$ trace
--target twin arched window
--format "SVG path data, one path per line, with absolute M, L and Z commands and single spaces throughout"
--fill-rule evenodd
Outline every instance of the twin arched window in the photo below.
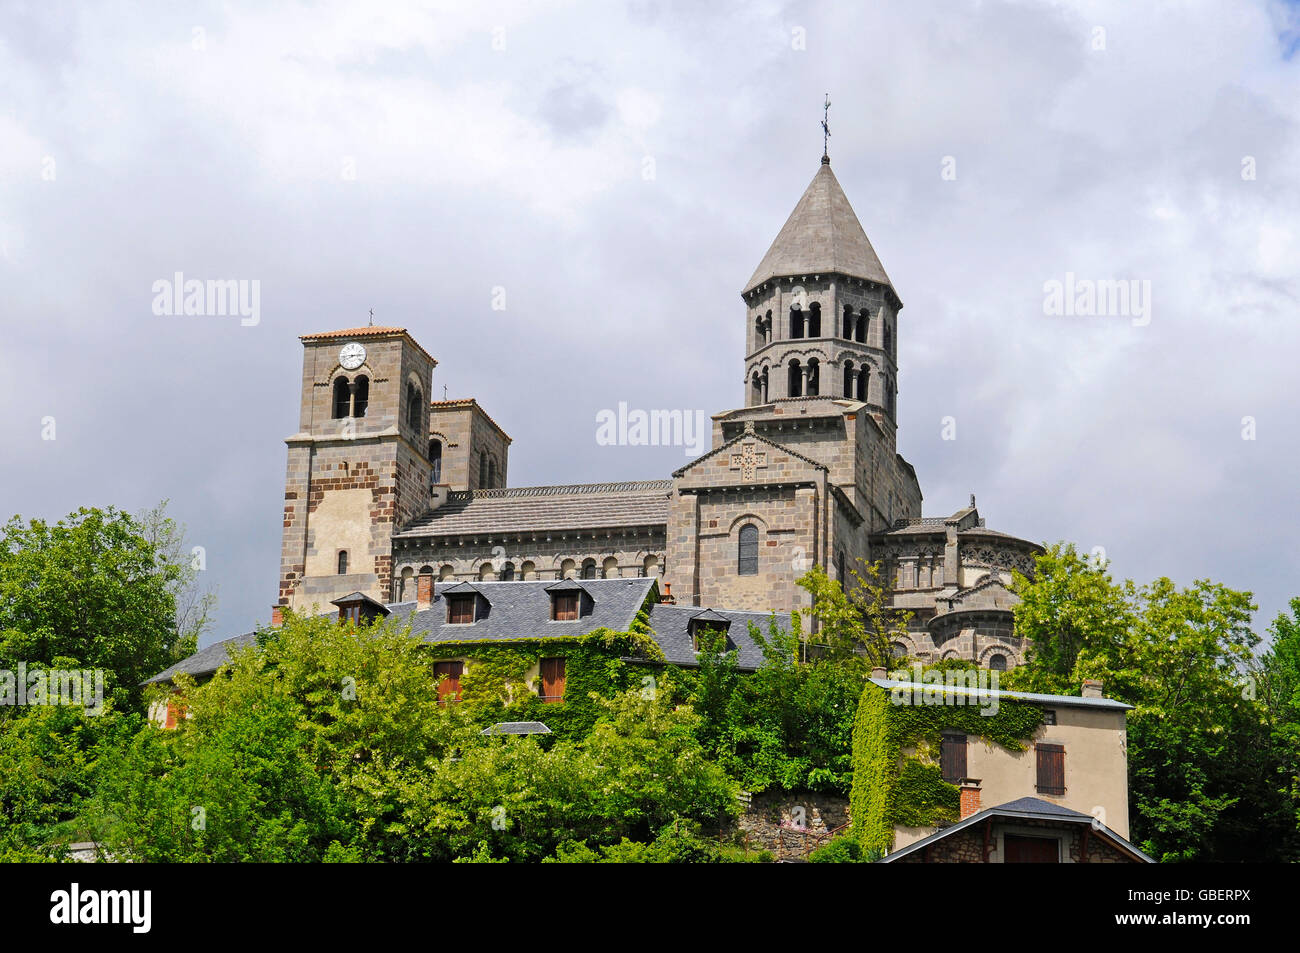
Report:
M 753 524 L 746 524 L 740 528 L 738 547 L 738 575 L 758 575 L 758 561 L 759 537 L 758 528 Z
M 365 417 L 368 407 L 369 379 L 364 374 L 352 381 L 343 376 L 336 378 L 333 384 L 332 395 L 332 418 L 337 419 L 352 417 Z

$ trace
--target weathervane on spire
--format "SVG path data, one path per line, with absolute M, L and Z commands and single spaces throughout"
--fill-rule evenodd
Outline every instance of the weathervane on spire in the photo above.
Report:
M 825 97 L 824 108 L 824 117 L 821 124 L 824 135 L 824 144 L 822 161 L 829 164 L 828 149 L 828 139 L 830 135 L 828 123 L 828 111 L 831 105 L 828 92 Z

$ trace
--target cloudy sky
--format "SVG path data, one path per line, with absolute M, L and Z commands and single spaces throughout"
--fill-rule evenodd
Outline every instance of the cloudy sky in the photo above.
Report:
M 7 1 L 0 12 L 0 259 L 5 410 L 0 416 L 0 512 L 55 518 L 86 504 L 138 510 L 164 499 L 207 555 L 207 580 L 221 600 L 210 641 L 264 622 L 276 597 L 286 436 L 296 431 L 302 333 L 375 323 L 405 325 L 438 360 L 434 396 L 475 396 L 512 436 L 511 485 L 662 478 L 686 461 L 681 448 L 598 446 L 595 415 L 615 406 L 717 411 L 742 403 L 743 285 L 819 165 L 823 95 L 831 93 L 832 164 L 900 295 L 899 448 L 918 470 L 928 515 L 947 515 L 974 493 L 990 526 L 1033 539 L 1103 547 L 1120 577 L 1210 578 L 1257 593 L 1259 630 L 1299 591 L 1297 361 L 1300 350 L 1300 7 L 1270 2 L 745 4 L 668 2 L 403 5 L 374 3 L 82 5 Z M 153 314 L 153 283 L 175 274 L 260 281 L 260 320 Z M 1045 283 L 1075 280 L 1130 280 L 1150 289 L 1149 316 L 1045 314 Z M 956 440 L 943 440 L 943 418 L 955 418 Z

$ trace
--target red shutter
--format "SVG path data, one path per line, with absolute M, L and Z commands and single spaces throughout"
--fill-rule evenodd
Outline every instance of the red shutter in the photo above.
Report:
M 1009 834 L 1004 835 L 1005 863 L 1060 863 L 1060 846 L 1057 839 Z
M 1044 794 L 1060 796 L 1065 794 L 1064 767 L 1064 746 L 1057 744 L 1037 744 L 1036 748 L 1037 768 L 1037 791 Z
M 438 692 L 439 702 L 443 703 L 459 701 L 460 689 L 460 679 L 463 672 L 463 663 L 459 661 L 435 663 L 434 670 L 436 676 L 443 676 L 438 685 Z
M 550 703 L 562 701 L 565 688 L 566 662 L 565 658 L 542 658 L 540 665 L 540 671 L 542 687 L 541 695 L 543 702 Z

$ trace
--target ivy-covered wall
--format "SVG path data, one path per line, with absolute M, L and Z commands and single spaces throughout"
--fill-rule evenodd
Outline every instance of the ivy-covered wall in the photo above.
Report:
M 649 688 L 655 675 L 643 662 L 662 662 L 663 654 L 651 635 L 644 609 L 627 633 L 601 628 L 583 636 L 429 643 L 426 650 L 436 659 L 463 659 L 467 662 L 460 680 L 461 702 L 484 727 L 501 721 L 541 721 L 558 737 L 580 739 L 590 731 L 600 712 L 591 694 L 606 698 L 631 688 Z M 562 702 L 544 702 L 537 693 L 538 668 L 541 658 L 565 658 L 565 686 Z
M 892 849 L 895 826 L 928 827 L 958 818 L 960 795 L 957 785 L 944 781 L 938 762 L 942 731 L 959 731 L 1013 751 L 1025 751 L 1026 743 L 1042 723 L 1042 711 L 1034 705 L 1001 698 L 995 714 L 985 714 L 985 709 L 966 704 L 952 693 L 936 692 L 935 704 L 894 704 L 889 691 L 870 683 L 864 688 L 855 720 L 853 739 L 853 782 L 851 798 L 853 832 L 865 854 L 875 859 Z

